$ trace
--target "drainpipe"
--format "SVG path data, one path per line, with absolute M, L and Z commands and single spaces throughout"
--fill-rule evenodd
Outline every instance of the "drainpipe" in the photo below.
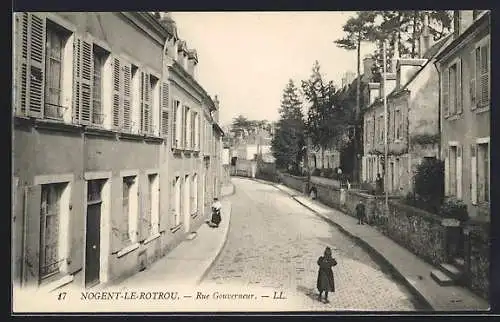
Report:
M 438 132 L 440 135 L 440 141 L 438 144 L 438 158 L 441 159 L 441 112 L 441 108 L 440 110 L 441 104 L 441 92 L 440 88 L 441 80 L 441 74 L 436 64 L 436 61 L 434 61 L 433 64 L 438 74 Z

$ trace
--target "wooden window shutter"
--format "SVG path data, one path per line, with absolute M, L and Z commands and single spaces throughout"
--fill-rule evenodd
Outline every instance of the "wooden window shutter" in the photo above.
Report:
M 457 189 L 456 187 L 457 198 L 460 199 L 462 198 L 462 148 L 461 146 L 457 146 L 456 159 L 456 181 Z
M 471 109 L 473 110 L 477 107 L 476 88 L 476 50 L 473 50 L 470 55 L 469 62 L 470 60 L 470 77 L 469 90 Z
M 112 63 L 112 76 L 113 80 L 112 99 L 112 112 L 113 124 L 112 124 L 115 129 L 121 129 L 122 123 L 122 119 L 121 96 L 121 62 L 118 57 L 114 57 Z
M 481 46 L 481 59 L 480 70 L 481 74 L 480 81 L 480 94 L 481 100 L 480 102 L 481 106 L 485 106 L 489 104 L 490 97 L 489 88 L 489 73 L 490 75 L 489 66 L 490 55 L 489 50 L 489 44 L 485 44 L 487 45 Z
M 164 136 L 168 136 L 169 120 L 169 86 L 168 82 L 164 82 L 162 85 L 161 109 L 161 134 Z
M 79 124 L 81 117 L 81 79 L 82 75 L 81 64 L 81 53 L 82 43 L 81 45 L 82 40 L 75 33 L 73 44 L 73 103 L 73 108 L 72 112 L 73 114 L 73 122 Z
M 20 42 L 21 46 L 21 54 L 19 58 L 19 105 L 21 113 L 34 117 L 43 117 L 45 78 L 45 59 L 46 37 L 46 19 L 35 14 L 31 13 L 21 13 L 19 17 Z
M 477 203 L 478 196 L 477 195 L 477 145 L 473 144 L 471 146 L 471 181 L 470 188 L 471 200 L 472 204 L 476 205 Z
M 80 122 L 87 124 L 91 122 L 92 99 L 93 79 L 93 47 L 91 43 L 82 39 L 81 42 L 81 89 L 80 93 L 81 97 L 81 107 Z
M 442 74 L 441 84 L 442 96 L 443 116 L 447 117 L 449 113 L 449 68 L 446 68 Z
M 462 81 L 462 61 L 460 58 L 457 63 L 457 78 L 456 82 L 457 86 L 456 92 L 457 90 L 456 97 L 457 105 L 456 110 L 457 114 L 461 114 L 463 111 L 463 102 Z
M 28 282 L 29 284 L 38 282 L 39 272 L 40 237 L 41 235 L 40 229 L 41 219 L 41 185 L 36 185 L 34 186 L 27 186 L 25 189 L 25 206 L 27 207 L 26 226 L 26 231 L 23 232 L 26 236 L 26 243 L 24 246 L 24 251 L 25 257 L 22 265 L 23 275 L 23 280 Z
M 131 81 L 132 83 L 131 74 L 131 65 L 128 63 L 124 63 L 121 69 L 121 73 L 122 73 L 121 77 L 123 81 L 123 127 L 127 131 L 131 131 L 131 120 L 132 116 L 131 105 Z
M 178 101 L 174 100 L 173 103 L 173 111 L 172 132 L 172 136 L 171 134 L 172 140 L 172 145 L 173 147 L 177 147 L 178 137 L 177 133 L 178 131 L 178 124 L 177 126 L 178 119 L 177 115 L 178 113 Z

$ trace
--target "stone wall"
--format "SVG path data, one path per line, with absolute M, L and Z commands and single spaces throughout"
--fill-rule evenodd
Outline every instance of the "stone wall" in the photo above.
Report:
M 489 290 L 490 248 L 490 228 L 488 224 L 479 224 L 477 225 L 471 225 L 467 227 L 471 230 L 470 231 L 468 238 L 466 236 L 466 265 L 468 273 L 468 278 L 466 279 L 470 288 L 479 295 L 485 298 L 489 298 Z
M 285 173 L 278 172 L 278 176 L 279 180 L 285 185 L 291 188 L 299 191 L 306 192 L 307 177 L 301 177 L 295 176 Z
M 382 229 L 385 234 L 399 244 L 425 260 L 435 265 L 438 265 L 446 260 L 445 228 L 441 224 L 441 218 L 431 213 L 404 204 L 393 200 L 389 202 L 389 211 L 387 215 L 387 221 Z

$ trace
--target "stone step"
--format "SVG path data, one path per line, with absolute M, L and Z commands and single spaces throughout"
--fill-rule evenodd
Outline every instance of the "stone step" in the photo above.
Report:
M 459 280 L 463 272 L 463 271 L 456 267 L 455 265 L 451 264 L 442 263 L 440 266 L 440 269 L 447 275 L 451 278 L 456 281 Z
M 454 258 L 453 260 L 453 264 L 459 269 L 463 271 L 465 268 L 465 260 L 462 258 Z
M 430 276 L 431 274 L 431 278 L 435 281 L 441 286 L 451 286 L 455 284 L 455 281 L 440 270 L 432 270 Z

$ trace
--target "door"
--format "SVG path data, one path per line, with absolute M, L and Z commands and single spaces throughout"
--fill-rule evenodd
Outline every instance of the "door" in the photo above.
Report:
M 99 283 L 100 279 L 99 273 L 100 271 L 100 232 L 101 210 L 102 201 L 101 198 L 102 180 L 93 180 L 88 181 L 87 204 L 86 233 L 86 245 L 85 268 L 85 287 L 91 287 Z
M 191 212 L 190 205 L 190 178 L 189 176 L 185 176 L 183 194 L 183 209 L 184 217 L 185 231 L 188 232 L 190 231 L 190 210 Z

